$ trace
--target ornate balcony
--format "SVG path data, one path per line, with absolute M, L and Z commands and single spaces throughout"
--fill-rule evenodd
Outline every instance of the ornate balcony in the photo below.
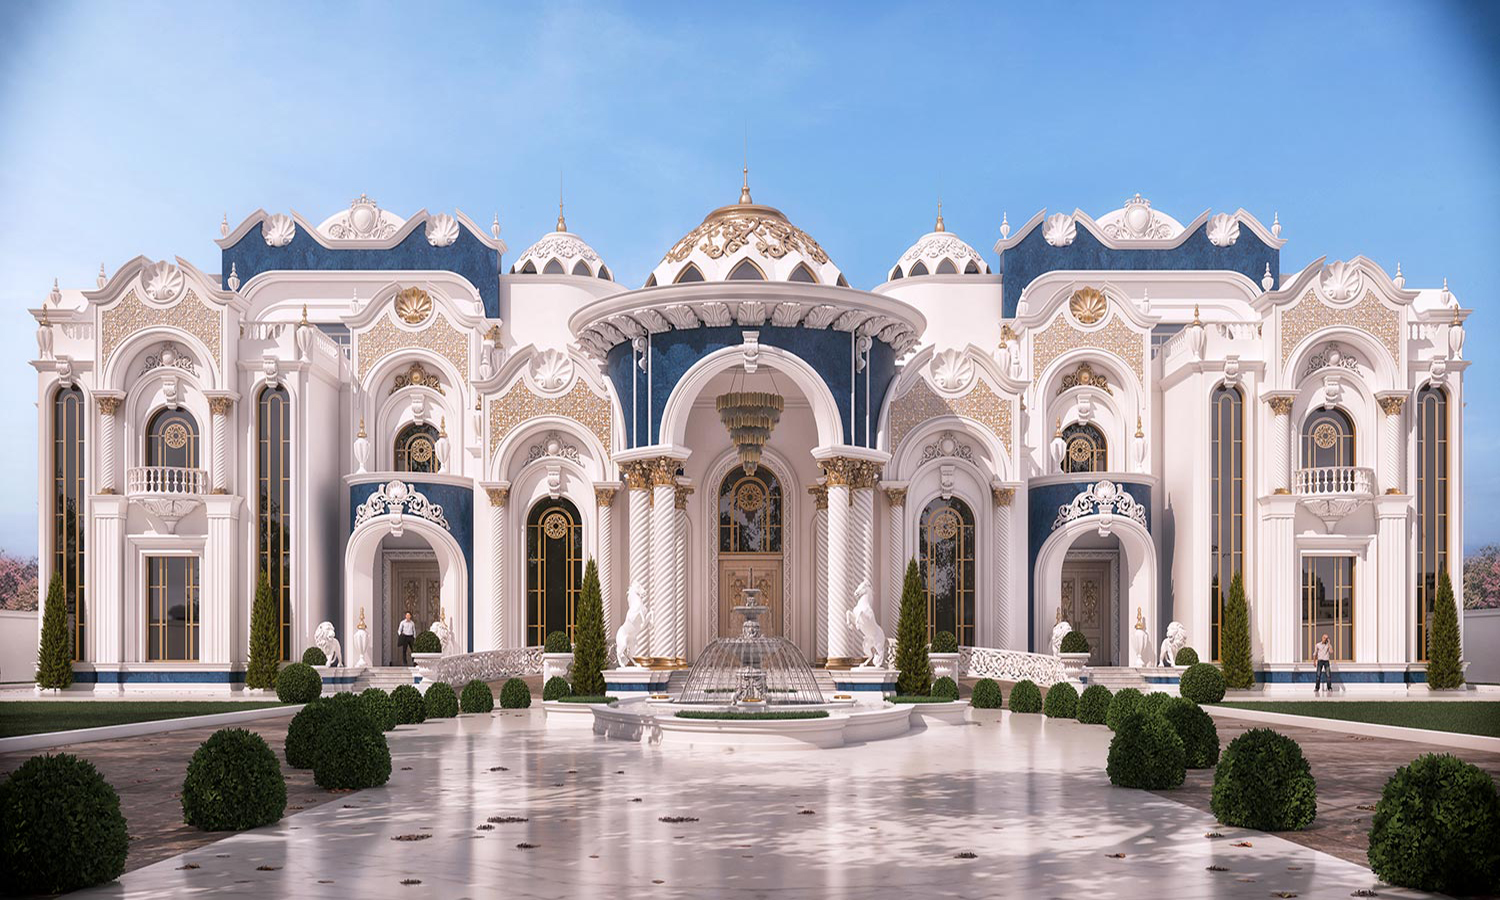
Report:
M 140 503 L 148 513 L 160 519 L 169 533 L 174 533 L 178 521 L 202 503 L 202 497 L 210 492 L 210 474 L 204 469 L 163 466 L 138 466 L 127 469 L 126 492 L 131 501 Z
M 1330 533 L 1339 521 L 1373 498 L 1375 481 L 1373 470 L 1365 467 L 1334 466 L 1297 469 L 1294 474 L 1293 493 L 1304 507 L 1321 519 Z

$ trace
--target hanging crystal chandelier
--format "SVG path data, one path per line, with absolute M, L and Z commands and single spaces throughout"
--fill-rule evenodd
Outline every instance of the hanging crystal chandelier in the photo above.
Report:
M 760 461 L 762 450 L 779 419 L 784 407 L 784 400 L 781 395 L 768 392 L 732 391 L 716 397 L 716 408 L 737 449 L 742 466 L 747 475 L 753 475 Z

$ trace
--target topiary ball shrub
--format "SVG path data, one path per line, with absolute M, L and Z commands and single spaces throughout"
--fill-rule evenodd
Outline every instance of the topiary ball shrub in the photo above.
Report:
M 1235 738 L 1224 751 L 1216 767 L 1210 809 L 1223 824 L 1265 831 L 1302 830 L 1316 817 L 1316 785 L 1309 766 L 1297 742 L 1270 729 L 1256 727 Z
M 292 663 L 282 668 L 276 678 L 276 691 L 278 699 L 288 704 L 308 703 L 318 698 L 322 692 L 322 677 L 311 665 L 303 663 Z
M 459 709 L 458 697 L 451 686 L 445 682 L 434 682 L 429 686 L 424 695 L 427 715 L 431 718 L 451 718 L 457 716 Z
M 427 716 L 426 704 L 421 692 L 414 685 L 400 685 L 392 691 L 391 698 L 395 713 L 396 724 L 419 724 L 425 721 Z
M 284 745 L 284 755 L 289 766 L 300 769 L 309 769 L 313 767 L 316 750 L 316 738 L 323 722 L 328 718 L 330 702 L 320 699 L 306 705 L 292 719 L 289 723 Z
M 1153 715 L 1160 715 L 1173 700 L 1178 699 L 1166 693 L 1158 691 L 1146 692 L 1137 706 L 1137 711 Z
M 1060 644 L 1060 653 L 1090 653 L 1090 647 L 1086 637 L 1081 631 L 1074 630 L 1067 633 Z
M 1189 667 L 1180 678 L 1180 695 L 1199 704 L 1216 703 L 1222 700 L 1225 694 L 1226 683 L 1222 672 L 1215 665 L 1199 662 Z
M 1203 769 L 1215 767 L 1220 755 L 1220 744 L 1213 718 L 1197 704 L 1188 699 L 1178 697 L 1171 700 L 1161 713 L 1177 733 L 1184 746 L 1186 768 Z
M 1044 702 L 1043 711 L 1047 718 L 1076 719 L 1079 695 L 1075 688 L 1068 682 L 1060 682 L 1049 687 Z
M 1447 754 L 1425 754 L 1395 772 L 1385 786 L 1374 815 L 1366 858 L 1379 879 L 1393 885 L 1452 895 L 1489 894 L 1500 890 L 1500 796 L 1489 773 Z
M 951 631 L 938 631 L 933 638 L 931 644 L 930 653 L 959 653 L 959 645 L 956 637 Z
M 23 895 L 62 893 L 114 880 L 123 872 L 129 845 L 127 828 L 116 791 L 89 762 L 67 753 L 31 757 L 0 783 L 0 871 L 6 872 L 3 892 Z
M 1107 772 L 1112 784 L 1117 786 L 1153 790 L 1179 788 L 1185 777 L 1185 752 L 1182 742 L 1173 727 L 1163 716 L 1146 713 L 1136 710 L 1123 718 L 1111 741 L 1107 762 Z
M 490 713 L 494 707 L 494 700 L 492 692 L 487 683 L 476 679 L 467 683 L 460 694 L 460 708 L 465 713 Z
M 1185 646 L 1174 655 L 1174 665 L 1180 667 L 1189 667 L 1198 663 L 1199 659 L 1198 655 L 1192 647 Z
M 313 666 L 320 666 L 327 665 L 327 658 L 323 650 L 315 646 L 306 649 L 302 655 L 301 660 L 302 663 Z
M 184 822 L 205 831 L 238 831 L 267 825 L 281 820 L 286 806 L 287 792 L 279 761 L 261 736 L 245 729 L 227 728 L 218 731 L 200 745 L 191 758 L 182 787 L 181 800 Z
M 545 653 L 572 653 L 572 642 L 566 633 L 562 631 L 552 631 L 546 635 L 543 648 Z
M 315 762 L 313 768 L 315 784 L 326 789 L 360 789 L 382 785 L 388 780 L 391 772 L 391 756 L 385 736 L 377 724 L 366 715 L 358 703 L 330 703 L 328 716 L 319 726 L 316 738 Z
M 412 653 L 441 653 L 443 649 L 440 638 L 433 632 L 428 629 L 418 633 L 413 640 Z
M 1042 697 L 1038 686 L 1030 680 L 1024 679 L 1013 685 L 1009 698 L 1009 710 L 1015 713 L 1040 713 L 1042 709 Z
M 397 723 L 394 704 L 389 694 L 378 688 L 372 687 L 364 690 L 357 697 L 358 701 L 368 717 L 385 731 L 391 731 Z
M 528 708 L 531 704 L 531 693 L 529 688 L 521 678 L 510 678 L 503 684 L 500 697 L 500 706 L 505 709 L 517 709 Z
M 1106 713 L 1105 724 L 1113 731 L 1117 731 L 1121 722 L 1131 714 L 1136 712 L 1143 699 L 1143 694 L 1136 688 L 1126 687 L 1113 694 Z
M 974 686 L 971 697 L 971 705 L 976 708 L 989 709 L 997 709 L 1003 706 L 1003 698 L 1001 690 L 997 682 L 989 678 L 982 678 Z
M 954 679 L 944 676 L 934 681 L 931 690 L 931 696 L 943 698 L 954 702 L 959 699 L 959 688 Z
M 1094 684 L 1088 686 L 1081 694 L 1077 708 L 1077 717 L 1079 722 L 1085 724 L 1104 724 L 1112 697 L 1112 692 L 1105 686 L 1101 684 Z
M 547 701 L 556 701 L 572 695 L 572 688 L 568 681 L 561 676 L 554 676 L 548 679 L 543 689 L 542 700 Z

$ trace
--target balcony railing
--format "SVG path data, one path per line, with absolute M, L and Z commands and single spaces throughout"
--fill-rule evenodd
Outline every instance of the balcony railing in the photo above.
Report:
M 1305 497 L 1371 497 L 1374 492 L 1374 477 L 1372 469 L 1363 467 L 1335 466 L 1297 469 L 1295 473 L 1293 494 Z
M 152 495 L 170 497 L 188 497 L 208 494 L 210 490 L 209 473 L 202 469 L 164 466 L 141 466 L 130 468 L 127 473 L 127 495 Z

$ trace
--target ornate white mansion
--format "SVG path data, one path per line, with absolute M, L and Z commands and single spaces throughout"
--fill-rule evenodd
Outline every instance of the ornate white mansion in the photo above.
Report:
M 1281 229 L 1240 210 L 1177 221 L 1138 195 L 1107 215 L 1041 211 L 1017 228 L 1003 220 L 990 260 L 936 221 L 869 291 L 851 286 L 827 251 L 777 209 L 752 202 L 748 182 L 737 202 L 712 211 L 666 252 L 642 287 L 621 286 L 601 255 L 563 222 L 511 260 L 499 229 L 455 212 L 396 216 L 365 197 L 322 221 L 260 210 L 220 234 L 221 272 L 138 257 L 86 289 L 52 289 L 36 317 L 41 583 L 61 573 L 80 689 L 110 692 L 151 684 L 224 690 L 243 685 L 252 597 L 263 572 L 278 595 L 282 656 L 296 660 L 326 619 L 343 639 L 365 626 L 375 666 L 397 664 L 396 625 L 404 614 L 451 625 L 455 654 L 539 646 L 550 631 L 572 632 L 585 561 L 598 560 L 610 633 L 623 621 L 628 585 L 640 585 L 646 608 L 643 663 L 670 668 L 738 627 L 729 614 L 744 587 L 759 587 L 771 608 L 762 624 L 833 667 L 859 661 L 861 638 L 845 614 L 868 579 L 881 625 L 893 636 L 905 563 L 920 565 L 930 634 L 950 630 L 963 646 L 1046 653 L 1059 614 L 1090 637 L 1093 666 L 1124 666 L 1138 619 L 1156 642 L 1175 620 L 1203 659 L 1217 658 L 1229 580 L 1244 574 L 1257 679 L 1269 685 L 1311 685 L 1311 644 L 1328 632 L 1343 686 L 1394 689 L 1421 681 L 1438 572 L 1462 568 L 1463 321 L 1467 313 L 1444 287 L 1415 289 L 1364 257 L 1283 271 Z

